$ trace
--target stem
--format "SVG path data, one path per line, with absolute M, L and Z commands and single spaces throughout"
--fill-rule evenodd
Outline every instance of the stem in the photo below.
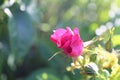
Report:
M 58 54 L 62 52 L 60 51 L 55 53 L 47 60 L 49 61 Z

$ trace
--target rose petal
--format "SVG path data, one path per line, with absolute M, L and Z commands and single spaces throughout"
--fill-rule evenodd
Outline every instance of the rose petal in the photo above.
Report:
M 57 44 L 58 42 L 59 40 L 60 42 L 61 36 L 67 31 L 64 29 L 58 29 L 56 30 L 55 30 L 53 35 L 50 36 L 50 38 L 53 42 Z
M 70 27 L 68 27 L 66 28 L 69 34 L 74 35 L 74 34 Z
M 83 47 L 83 42 L 80 38 L 79 35 L 75 35 L 74 37 L 73 35 L 72 41 L 70 47 L 71 45 L 72 51 L 70 54 L 70 55 L 76 57 L 74 56 L 79 56 L 81 54 Z
M 79 34 L 79 30 L 76 26 L 76 29 L 75 27 L 73 31 L 75 35 L 78 34 Z

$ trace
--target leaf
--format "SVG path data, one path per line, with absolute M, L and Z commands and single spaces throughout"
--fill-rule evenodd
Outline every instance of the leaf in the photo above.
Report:
M 27 10 L 26 10 L 29 15 L 31 16 L 32 20 L 38 23 L 39 25 L 40 21 L 40 17 L 41 13 L 39 10 L 39 8 L 38 1 L 36 0 L 26 0 L 26 3 L 25 1 L 27 8 Z
M 35 29 L 33 27 L 32 20 L 31 20 L 29 15 L 24 11 L 21 11 L 18 4 L 16 3 L 10 8 L 10 12 L 11 11 L 13 16 L 11 17 L 9 17 L 9 21 L 8 26 L 9 31 L 10 41 L 12 52 L 13 53 L 15 54 L 15 58 L 16 56 L 18 60 L 19 59 L 25 56 L 29 49 L 33 43 L 35 36 Z
M 0 76 L 2 71 L 4 59 L 2 52 L 0 50 Z
M 103 35 L 104 40 L 105 44 L 105 48 L 107 51 L 111 51 L 113 47 L 112 39 L 113 37 L 114 29 L 116 28 L 111 28 L 111 29 L 106 31 Z
M 34 72 L 29 76 L 25 79 L 27 80 L 60 80 L 59 76 L 58 78 L 55 71 L 47 68 L 45 69 L 38 70 Z
M 119 80 L 120 78 L 120 66 L 115 66 L 117 67 L 112 68 L 111 77 L 110 75 L 110 80 Z
M 95 76 L 92 77 L 88 80 L 106 80 L 99 77 L 95 77 L 97 76 L 93 77 Z
M 120 46 L 120 35 L 114 35 L 112 39 L 113 45 L 114 47 L 119 46 Z
M 97 54 L 91 54 L 90 59 L 91 62 L 95 62 L 97 58 Z
M 4 2 L 4 0 L 0 0 L 0 7 Z
M 106 69 L 102 69 L 104 70 L 99 70 L 99 72 L 102 78 L 106 79 L 110 77 L 110 74 L 108 70 Z

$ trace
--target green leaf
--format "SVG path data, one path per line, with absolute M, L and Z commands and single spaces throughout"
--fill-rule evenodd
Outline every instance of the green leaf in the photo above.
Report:
M 99 77 L 94 76 L 89 79 L 90 80 L 105 80 Z
M 102 78 L 107 79 L 110 77 L 110 74 L 108 70 L 106 69 L 102 69 L 104 70 L 100 70 L 99 72 Z
M 91 54 L 90 59 L 91 62 L 95 62 L 97 58 L 97 54 Z
M 3 62 L 4 62 L 2 53 L 1 52 L 0 50 L 0 76 L 2 71 L 3 66 Z
M 56 72 L 53 70 L 47 68 L 45 69 L 38 70 L 34 72 L 29 76 L 25 79 L 27 80 L 60 80 L 58 76 L 57 78 Z
M 115 47 L 120 45 L 120 35 L 114 35 L 112 39 L 113 45 Z
M 0 0 L 0 7 L 4 2 L 4 0 Z
M 21 11 L 18 4 L 17 3 L 13 5 L 10 9 L 10 12 L 11 10 L 13 16 L 11 17 L 9 17 L 9 21 L 8 26 L 9 31 L 10 41 L 12 52 L 13 53 L 15 54 L 15 58 L 16 56 L 18 60 L 19 59 L 25 56 L 29 49 L 33 43 L 35 36 L 35 29 L 33 27 L 32 21 L 30 17 L 25 11 Z
M 25 5 L 26 3 L 27 10 L 26 10 L 29 15 L 31 16 L 32 20 L 38 23 L 39 25 L 40 23 L 40 19 L 41 15 L 40 6 L 38 5 L 38 1 L 36 0 L 26 0 Z

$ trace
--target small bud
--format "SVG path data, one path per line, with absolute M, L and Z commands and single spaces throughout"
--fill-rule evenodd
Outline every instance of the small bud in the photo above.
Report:
M 71 63 L 71 66 L 75 66 L 75 64 L 73 63 Z
M 67 71 L 71 71 L 73 69 L 71 67 L 67 67 L 66 69 Z
M 96 64 L 92 62 L 90 63 L 86 65 L 85 64 L 84 70 L 86 74 L 90 75 L 94 75 L 98 73 L 98 68 Z
M 79 62 L 80 61 L 84 59 L 84 57 L 80 55 L 78 58 Z

